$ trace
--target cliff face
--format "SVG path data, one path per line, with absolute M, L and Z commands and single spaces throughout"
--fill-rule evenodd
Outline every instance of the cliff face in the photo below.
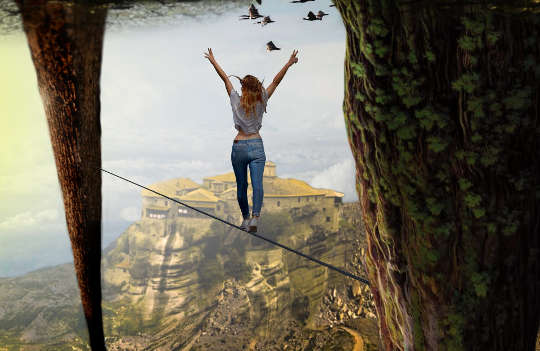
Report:
M 208 219 L 181 218 L 162 221 L 144 219 L 134 224 L 118 239 L 114 248 L 106 254 L 104 264 L 105 298 L 115 314 L 106 325 L 107 335 L 118 334 L 118 338 L 111 339 L 111 346 L 126 347 L 126 341 L 121 335 L 134 335 L 139 332 L 156 337 L 145 341 L 145 335 L 138 339 L 144 345 L 155 349 L 185 346 L 191 342 L 194 349 L 204 349 L 217 342 L 236 350 L 243 347 L 264 348 L 267 343 L 279 343 L 279 336 L 285 336 L 292 331 L 298 332 L 309 329 L 322 329 L 356 318 L 374 318 L 369 290 L 336 273 L 221 223 Z M 312 217 L 318 213 L 316 208 L 307 206 L 292 215 L 286 211 L 267 213 L 261 217 L 259 233 L 332 264 L 364 274 L 360 261 L 355 261 L 354 248 L 364 244 L 360 229 L 353 226 L 354 209 L 352 204 L 344 207 L 339 231 L 330 233 L 313 224 Z M 117 306 L 132 306 L 131 310 L 119 311 Z M 131 323 L 132 330 L 125 327 Z
M 169 350 L 174 349 L 213 350 L 265 350 L 290 348 L 298 350 L 331 348 L 337 350 L 350 350 L 360 337 L 367 349 L 378 342 L 373 304 L 368 288 L 352 280 L 215 220 L 195 218 L 180 218 L 165 220 L 143 219 L 131 225 L 106 251 L 103 260 L 104 325 L 108 348 L 112 350 Z M 17 307 L 10 305 L 11 296 L 21 286 L 22 278 L 13 278 L 9 284 L 1 284 L 0 321 L 11 332 L 0 335 L 13 344 L 36 345 L 50 344 L 69 346 L 78 345 L 84 350 L 84 322 L 77 309 L 77 291 L 69 265 L 50 269 L 47 274 L 57 280 L 58 292 L 45 293 L 43 288 L 51 283 L 42 275 L 31 273 L 24 280 L 27 287 L 32 281 L 33 293 L 19 291 L 31 302 Z M 361 260 L 364 241 L 361 227 L 354 221 L 357 215 L 357 203 L 343 205 L 341 220 L 338 232 L 330 233 L 313 223 L 312 217 L 317 214 L 317 209 L 308 206 L 292 215 L 286 211 L 267 213 L 261 217 L 259 233 L 334 265 L 360 275 L 366 275 Z M 55 310 L 72 311 L 71 323 L 55 317 Z M 22 320 L 10 326 L 10 315 Z M 26 311 L 24 324 L 20 311 Z

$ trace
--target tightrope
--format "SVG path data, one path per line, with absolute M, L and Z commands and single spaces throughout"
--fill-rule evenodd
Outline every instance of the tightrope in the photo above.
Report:
M 213 215 L 209 213 L 207 213 L 189 205 L 139 184 L 107 170 L 100 168 L 100 170 L 139 187 L 147 190 L 191 209 L 213 218 L 233 227 L 266 241 L 272 244 L 294 253 L 318 264 L 326 267 L 344 275 L 368 285 L 370 284 L 368 280 L 329 264 L 291 248 L 273 240 L 260 235 L 259 234 L 250 232 L 238 226 Z

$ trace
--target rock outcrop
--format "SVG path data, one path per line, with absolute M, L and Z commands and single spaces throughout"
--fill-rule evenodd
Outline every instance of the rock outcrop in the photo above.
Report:
M 109 350 L 284 350 L 321 350 L 331 346 L 336 350 L 350 350 L 359 338 L 350 332 L 363 336 L 363 346 L 377 348 L 378 339 L 372 297 L 368 287 L 287 251 L 214 220 L 201 218 L 179 218 L 163 220 L 143 219 L 134 223 L 105 250 L 103 261 L 103 302 L 106 342 Z M 85 350 L 85 328 L 71 265 L 64 265 L 46 270 L 48 278 L 36 271 L 23 277 L 4 280 L 0 286 L 0 324 L 0 341 L 6 341 L 8 345 L 38 345 L 57 350 L 74 346 Z M 343 205 L 338 232 L 327 232 L 310 219 L 313 211 L 299 211 L 293 214 L 286 211 L 268 213 L 262 217 L 258 233 L 361 276 L 365 273 L 361 258 L 365 243 L 361 226 L 356 221 L 357 202 Z M 65 315 L 56 315 L 57 311 L 68 311 L 73 316 L 65 324 Z M 13 305 L 11 296 L 25 296 Z

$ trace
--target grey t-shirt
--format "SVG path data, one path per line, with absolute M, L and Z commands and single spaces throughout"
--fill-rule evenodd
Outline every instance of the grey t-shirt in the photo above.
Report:
M 262 103 L 259 101 L 256 102 L 254 114 L 250 114 L 250 116 L 246 118 L 245 112 L 242 107 L 240 103 L 240 97 L 234 88 L 230 91 L 230 100 L 232 108 L 234 124 L 236 129 L 246 134 L 252 134 L 258 132 L 262 125 L 262 119 L 268 99 L 266 90 L 263 86 L 262 93 Z

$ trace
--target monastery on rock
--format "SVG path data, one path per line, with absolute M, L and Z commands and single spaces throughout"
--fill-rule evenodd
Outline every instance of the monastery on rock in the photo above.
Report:
M 312 221 L 324 226 L 331 231 L 338 228 L 338 220 L 344 194 L 330 189 L 313 188 L 304 181 L 292 178 L 285 179 L 277 177 L 275 163 L 267 161 L 264 168 L 263 181 L 264 196 L 261 212 L 261 218 L 266 211 L 273 211 L 288 209 L 293 216 L 308 208 L 314 209 Z M 234 172 L 203 178 L 202 186 L 188 178 L 176 178 L 152 184 L 149 188 L 188 205 L 226 220 L 237 222 L 242 218 L 240 209 L 237 200 L 237 191 Z M 182 217 L 187 218 L 210 218 L 201 213 L 197 212 L 145 189 L 142 193 L 142 219 L 157 220 L 169 219 Z M 252 208 L 252 194 L 251 181 L 248 167 L 248 200 L 250 212 Z

